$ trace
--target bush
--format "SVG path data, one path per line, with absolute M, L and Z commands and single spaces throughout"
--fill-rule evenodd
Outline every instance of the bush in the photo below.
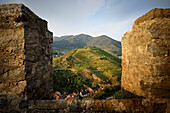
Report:
M 100 99 L 104 99 L 110 96 L 113 96 L 114 93 L 114 98 L 116 99 L 120 99 L 121 97 L 120 86 L 113 86 L 115 87 L 110 86 L 106 86 L 102 89 L 104 90 L 100 89 L 96 92 L 98 93 L 94 93 L 87 97 L 90 97 L 88 98 Z
M 115 99 L 121 99 L 121 91 L 118 91 L 117 93 L 116 91 L 113 97 Z
M 68 93 L 74 92 L 78 92 L 84 89 L 85 89 L 84 84 L 85 84 L 90 87 L 92 86 L 91 82 L 88 79 L 84 78 L 80 75 L 74 73 L 68 70 L 59 70 L 55 71 L 55 70 L 53 71 L 54 75 L 54 80 L 53 84 L 54 90 L 56 90 L 62 92 L 70 92 Z

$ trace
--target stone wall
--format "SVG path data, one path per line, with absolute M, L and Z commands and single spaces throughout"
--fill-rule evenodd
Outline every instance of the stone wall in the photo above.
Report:
M 125 33 L 123 38 L 122 41 L 122 80 L 121 78 L 122 84 L 122 90 L 123 98 L 141 97 L 146 98 L 165 98 L 170 99 L 170 33 L 170 9 L 154 9 L 149 12 L 138 19 L 134 22 L 132 30 Z
M 43 20 L 38 17 L 26 7 L 22 6 L 23 13 L 21 17 L 17 20 L 24 23 L 24 29 L 25 49 L 25 64 L 26 70 L 25 68 L 26 73 L 27 87 L 27 93 L 28 99 L 48 99 L 52 98 L 53 92 L 53 84 L 52 65 L 52 46 L 53 38 L 52 34 L 47 28 L 47 21 Z
M 118 112 L 129 113 L 139 112 L 146 113 L 161 113 L 170 112 L 169 85 L 169 55 L 169 21 L 169 10 L 159 9 L 155 9 L 140 18 L 134 23 L 132 31 L 127 32 L 122 41 L 123 52 L 122 63 L 123 72 L 122 79 L 123 96 L 126 98 L 137 97 L 141 96 L 148 99 L 142 99 L 138 98 L 134 99 L 91 100 L 93 99 L 79 100 L 50 100 L 53 93 L 52 61 L 52 46 L 49 44 L 52 43 L 52 33 L 47 28 L 47 22 L 41 19 L 28 9 L 28 8 L 21 4 L 9 4 L 7 5 L 0 5 L 0 113 L 52 113 L 60 112 L 63 113 L 85 113 L 103 112 L 120 113 Z M 158 98 L 149 98 L 147 97 L 160 97 Z M 43 100 L 48 98 L 49 100 Z
M 0 104 L 7 102 L 5 101 L 11 102 L 9 106 L 13 107 L 18 104 L 21 100 L 34 99 L 49 99 L 52 97 L 53 87 L 52 82 L 53 84 L 52 69 L 52 46 L 49 44 L 52 43 L 52 34 L 47 28 L 47 22 L 41 19 L 37 16 L 25 6 L 21 4 L 10 4 L 6 5 L 0 5 L 0 95 L 1 101 L 0 99 Z M 6 108 L 8 105 L 0 106 Z
M 153 102 L 149 101 L 151 100 L 143 99 L 122 99 L 102 100 L 77 100 L 73 99 L 75 100 L 30 100 L 26 102 L 22 102 L 20 105 L 19 103 L 20 109 L 5 110 L 1 110 L 0 108 L 0 112 L 4 113 L 8 112 L 21 113 L 25 112 L 28 113 L 169 113 L 170 111 L 170 101 L 166 99 L 156 100 Z
M 110 100 L 47 100 L 29 101 L 28 107 L 30 113 L 44 112 L 49 113 L 91 113 L 133 113 L 169 113 L 170 111 L 170 101 L 166 99 L 159 100 L 155 100 L 154 102 L 149 101 L 151 100 L 143 99 L 114 99 Z

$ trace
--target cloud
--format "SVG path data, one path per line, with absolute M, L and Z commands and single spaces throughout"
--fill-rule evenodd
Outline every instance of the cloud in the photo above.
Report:
M 125 33 L 129 30 L 133 29 L 132 28 L 132 25 L 134 21 L 135 21 L 137 17 L 133 16 L 135 17 L 132 17 L 128 19 L 117 22 L 111 21 L 107 21 L 109 22 L 105 23 L 104 27 L 102 28 L 97 29 L 90 34 L 97 36 L 100 35 L 105 34 L 115 39 L 120 41 L 124 34 Z
M 104 7 L 104 0 L 49 0 L 51 1 L 43 0 L 8 0 L 4 0 L 6 1 L 2 1 L 1 4 L 6 3 L 23 3 L 31 9 L 37 14 L 44 17 L 44 16 L 49 18 L 54 17 L 54 18 L 57 17 L 56 19 L 61 18 L 61 20 L 68 19 L 75 21 L 74 20 L 87 18 L 89 16 L 95 14 L 103 5 Z
M 55 16 L 59 18 L 65 19 L 69 19 L 74 21 L 75 20 L 80 19 L 84 19 L 91 15 L 95 14 L 95 12 L 97 12 L 104 4 L 104 0 L 58 0 L 58 2 L 53 2 L 57 4 L 51 4 L 51 6 L 50 11 L 53 12 L 49 14 L 52 16 Z
M 73 34 L 76 32 L 80 32 L 84 30 L 87 31 L 85 27 L 88 23 L 87 22 L 89 17 L 93 15 L 101 9 L 104 5 L 104 0 L 72 0 L 70 1 L 62 0 L 53 8 L 54 12 L 54 14 L 49 18 L 51 23 L 49 23 L 50 25 L 50 30 L 51 28 L 54 32 L 54 35 L 59 35 L 72 33 Z
M 107 12 L 109 13 L 106 16 L 106 18 L 111 19 L 115 21 L 119 21 L 125 19 L 127 19 L 135 15 L 140 14 L 144 14 L 154 8 L 159 8 L 164 7 L 169 8 L 170 6 L 170 1 L 168 0 L 105 0 L 108 1 L 107 7 L 104 9 L 106 13 Z
M 48 0 L 50 1 L 44 0 L 3 0 L 5 1 L 0 0 L 0 4 L 7 3 L 23 3 L 28 7 L 36 14 L 40 17 L 48 21 L 49 30 L 53 32 L 54 36 L 57 36 L 73 34 L 86 33 L 92 35 L 100 35 L 104 34 L 109 36 L 118 40 L 121 40 L 121 38 L 125 32 L 131 29 L 132 25 L 135 20 L 136 19 L 144 14 L 150 10 L 157 7 L 158 8 L 169 8 L 170 6 L 170 1 L 168 0 Z

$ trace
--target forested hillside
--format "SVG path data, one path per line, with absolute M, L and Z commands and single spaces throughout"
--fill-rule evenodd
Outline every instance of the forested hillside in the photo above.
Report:
M 114 86 L 120 86 L 121 72 L 121 60 L 114 56 L 101 49 L 94 46 L 93 47 L 77 48 L 69 53 L 67 53 L 63 56 L 58 58 L 54 58 L 53 60 L 54 78 L 54 89 L 63 92 L 63 91 L 68 92 L 77 92 L 84 89 L 88 87 L 91 87 L 92 89 L 96 89 L 107 86 L 109 87 Z
M 108 52 L 113 55 L 117 56 L 121 56 L 121 42 L 115 40 L 105 35 L 100 36 L 96 37 L 88 36 L 90 35 L 81 34 L 79 35 L 71 35 L 58 37 L 54 37 L 53 40 L 54 40 L 53 45 L 54 52 L 55 54 L 55 50 L 60 51 L 66 52 L 67 53 L 74 49 L 76 49 L 78 46 L 79 48 L 95 46 L 104 50 Z

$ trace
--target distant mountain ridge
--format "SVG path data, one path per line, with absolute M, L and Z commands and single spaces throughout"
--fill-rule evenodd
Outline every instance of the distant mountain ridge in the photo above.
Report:
M 89 35 L 84 34 L 80 34 L 78 35 L 70 35 L 58 37 L 54 37 L 53 40 L 53 44 L 54 50 L 58 50 L 62 51 L 69 52 L 74 49 L 78 47 L 81 48 L 85 47 L 85 46 L 89 47 L 91 46 L 95 46 L 100 48 L 108 52 L 113 55 L 117 56 L 121 56 L 121 42 L 115 40 L 105 35 L 97 36 L 98 37 L 93 37 Z

